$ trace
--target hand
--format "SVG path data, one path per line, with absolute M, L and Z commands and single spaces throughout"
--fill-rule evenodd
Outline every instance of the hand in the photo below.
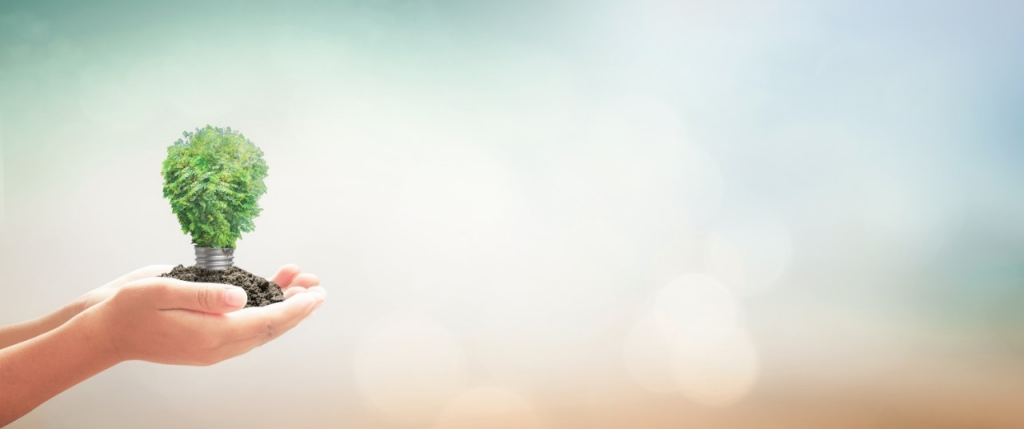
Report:
M 276 274 L 272 277 L 269 280 L 280 286 L 286 299 L 297 293 L 306 291 L 310 288 L 318 287 L 320 283 L 319 277 L 310 273 L 302 273 L 299 267 L 294 264 L 286 264 L 280 268 Z
M 85 294 L 76 300 L 75 315 L 113 296 L 121 287 L 136 280 L 158 276 L 169 272 L 175 267 L 171 265 L 150 265 L 131 272 Z M 279 285 L 287 298 L 310 287 L 318 286 L 320 281 L 317 276 L 309 273 L 302 273 L 299 267 L 294 264 L 286 264 L 280 268 L 276 274 L 268 280 Z
M 81 312 L 111 297 L 122 287 L 126 284 L 140 279 L 154 277 L 170 272 L 174 266 L 170 265 L 150 265 L 131 272 L 91 291 L 80 297 L 76 302 L 77 312 Z
M 297 325 L 323 303 L 326 293 L 313 274 L 302 274 L 295 265 L 285 265 L 271 280 L 284 287 L 285 300 L 265 307 L 244 308 L 247 296 L 242 289 L 231 285 L 185 282 L 170 278 L 153 277 L 170 270 L 171 266 L 151 266 L 135 271 L 91 292 L 45 317 L 0 329 L 0 418 L 0 426 L 4 426 L 61 392 L 125 360 L 142 360 L 170 364 L 209 365 L 246 352 L 275 338 Z
M 0 350 L 47 333 L 61 326 L 85 310 L 107 299 L 126 283 L 143 278 L 156 276 L 170 271 L 172 267 L 168 265 L 153 265 L 132 272 L 84 295 L 46 315 L 27 321 L 8 326 L 0 327 Z
M 273 278 L 287 284 L 285 301 L 262 307 L 243 308 L 246 301 L 244 291 L 238 287 L 221 284 L 185 282 L 170 278 L 150 277 L 124 283 L 109 297 L 94 305 L 81 315 L 90 335 L 102 340 L 115 360 L 143 360 L 165 364 L 208 365 L 242 354 L 275 338 L 294 327 L 323 303 L 326 293 L 315 276 L 299 274 L 298 267 L 286 266 Z

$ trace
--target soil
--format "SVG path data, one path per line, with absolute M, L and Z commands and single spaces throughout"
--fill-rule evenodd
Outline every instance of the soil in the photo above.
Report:
M 160 275 L 160 277 L 169 277 L 191 282 L 196 282 L 230 284 L 241 287 L 245 290 L 248 296 L 246 307 L 260 307 L 283 301 L 284 297 L 279 285 L 264 278 L 237 267 L 232 267 L 225 270 L 210 270 L 196 266 L 190 266 L 178 265 L 168 273 Z

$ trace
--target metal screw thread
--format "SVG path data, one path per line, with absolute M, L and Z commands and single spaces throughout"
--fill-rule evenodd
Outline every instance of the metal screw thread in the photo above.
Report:
M 233 266 L 233 248 L 211 248 L 195 247 L 196 263 L 198 267 L 210 270 L 225 270 Z

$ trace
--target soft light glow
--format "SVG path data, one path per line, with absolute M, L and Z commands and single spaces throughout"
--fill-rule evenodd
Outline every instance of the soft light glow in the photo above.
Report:
M 464 388 L 467 382 L 466 359 L 460 346 L 454 336 L 441 326 L 424 317 L 414 316 L 397 316 L 383 322 L 382 326 L 367 333 L 358 344 L 354 361 L 355 378 L 361 393 L 370 403 L 383 413 L 387 420 L 404 424 L 422 424 L 433 420 L 446 404 L 448 400 Z
M 702 262 L 704 267 L 718 278 L 735 293 L 741 293 L 747 284 L 742 250 L 723 235 L 714 232 L 708 234 L 704 241 L 702 251 Z
M 730 405 L 740 400 L 750 392 L 756 381 L 759 370 L 759 363 L 755 348 L 742 324 L 741 307 L 735 296 L 727 287 L 712 276 L 694 273 L 685 275 L 667 285 L 655 296 L 653 312 L 639 319 L 625 340 L 624 356 L 626 369 L 632 380 L 648 390 L 660 393 L 680 392 L 693 401 L 702 405 L 714 407 Z
M 169 427 L 432 428 L 463 421 L 451 415 L 524 402 L 545 422 L 570 427 L 834 427 L 837 415 L 847 427 L 905 427 L 907 422 L 940 421 L 950 427 L 1016 427 L 1023 417 L 1006 398 L 1021 397 L 1019 360 L 1024 243 L 1022 136 L 1024 2 L 926 2 L 621 0 L 491 1 L 204 2 L 203 7 L 174 0 L 163 2 L 0 2 L 0 123 L 2 139 L 0 271 L 5 281 L 0 325 L 32 320 L 128 271 L 152 263 L 191 264 L 193 250 L 160 192 L 159 163 L 181 131 L 208 124 L 241 130 L 264 150 L 270 170 L 256 230 L 239 243 L 237 266 L 267 276 L 288 262 L 317 275 L 331 295 L 324 309 L 277 341 L 211 368 L 170 367 L 137 362 L 117 366 L 37 408 L 24 424 L 33 427 Z M 281 413 L 252 412 L 269 391 Z
M 715 278 L 704 274 L 687 274 L 674 281 L 662 289 L 655 299 L 654 314 L 658 321 L 664 334 L 669 336 L 674 342 L 677 337 L 715 340 L 731 335 L 740 328 L 740 308 L 735 296 L 728 288 Z
M 639 320 L 627 336 L 624 347 L 624 359 L 627 372 L 633 381 L 648 390 L 659 393 L 670 393 L 678 390 L 671 371 L 676 354 L 669 336 L 665 334 L 658 318 L 651 314 Z
M 531 404 L 522 396 L 514 392 L 504 389 L 492 387 L 483 387 L 464 392 L 452 400 L 443 412 L 434 429 L 476 429 L 480 428 L 497 429 L 534 429 L 549 428 L 550 426 L 544 425 Z
M 397 299 L 415 298 L 419 304 L 448 303 L 457 292 L 467 290 L 473 285 L 489 280 L 498 263 L 516 257 L 530 229 L 521 195 L 504 173 L 505 167 L 484 153 L 469 150 L 454 152 L 437 149 L 433 155 L 424 154 L 400 173 L 392 190 L 391 209 L 367 229 L 368 239 L 363 255 L 363 263 L 372 283 L 386 290 L 404 291 L 395 295 Z
M 673 359 L 672 373 L 679 389 L 687 398 L 706 406 L 725 406 L 735 403 L 747 395 L 753 389 L 759 370 L 759 365 L 754 345 L 747 335 L 739 331 L 735 331 L 726 337 L 711 339 L 704 337 L 688 335 L 674 338 L 675 359 Z

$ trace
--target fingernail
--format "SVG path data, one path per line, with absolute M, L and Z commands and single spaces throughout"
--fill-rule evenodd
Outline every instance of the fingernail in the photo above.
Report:
M 234 307 L 242 306 L 246 303 L 247 299 L 247 295 L 245 291 L 238 287 L 231 286 L 226 289 L 225 297 L 225 301 L 227 305 Z

